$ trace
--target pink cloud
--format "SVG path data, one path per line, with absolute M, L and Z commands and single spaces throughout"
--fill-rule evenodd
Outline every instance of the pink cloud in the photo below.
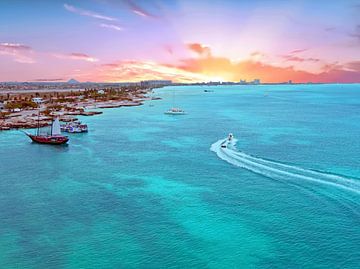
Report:
M 294 50 L 290 52 L 288 53 L 290 54 L 296 54 L 304 52 L 308 50 L 309 49 L 296 49 L 298 50 Z
M 284 61 L 300 62 L 320 62 L 320 59 L 314 58 L 308 57 L 310 58 L 305 58 L 297 56 L 291 55 L 283 55 L 285 56 L 281 56 L 286 60 Z
M 15 62 L 24 63 L 34 63 L 35 61 L 32 56 L 33 56 L 33 52 L 31 48 L 29 46 L 17 43 L 0 43 L 0 55 L 8 55 L 13 57 Z
M 129 7 L 132 11 L 134 13 L 139 16 L 149 18 L 156 18 L 156 16 L 154 15 L 142 8 L 137 4 L 134 1 L 130 0 L 124 0 L 124 1 Z
M 98 60 L 99 59 L 95 58 L 83 53 L 77 53 L 63 54 L 59 54 L 55 53 L 57 54 L 51 54 L 55 57 L 61 59 L 79 60 L 90 62 L 97 62 Z

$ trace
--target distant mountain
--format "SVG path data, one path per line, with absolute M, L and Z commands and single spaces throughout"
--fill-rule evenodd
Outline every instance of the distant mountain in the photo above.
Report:
M 80 82 L 72 78 L 73 79 L 71 79 L 66 83 L 72 84 L 76 84 L 80 83 Z

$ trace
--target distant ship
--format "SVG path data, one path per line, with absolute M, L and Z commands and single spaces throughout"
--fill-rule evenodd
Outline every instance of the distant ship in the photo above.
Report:
M 164 113 L 164 114 L 171 115 L 185 115 L 186 113 L 185 111 L 179 108 L 174 106 L 175 97 L 175 93 L 173 90 L 173 95 L 172 99 L 173 107 L 168 110 L 165 112 Z
M 170 115 L 185 115 L 186 113 L 185 111 L 179 108 L 173 108 L 169 109 L 169 110 L 165 112 L 165 114 Z
M 32 141 L 36 143 L 44 144 L 59 145 L 67 143 L 70 139 L 66 136 L 61 135 L 60 123 L 58 118 L 56 118 L 53 122 L 51 127 L 51 131 L 50 134 L 42 135 L 39 131 L 40 129 L 38 124 L 37 134 L 35 135 L 25 132 L 27 136 L 29 136 Z

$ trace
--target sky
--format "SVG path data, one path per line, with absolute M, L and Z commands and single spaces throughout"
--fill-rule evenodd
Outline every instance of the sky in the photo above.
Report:
M 214 0 L 210 1 L 200 0 L 63 0 L 0 0 L 0 81 L 66 81 L 72 78 L 82 81 L 103 82 L 128 82 L 153 79 L 169 79 L 176 82 L 232 81 L 260 79 L 264 82 L 282 82 L 291 80 L 295 82 L 360 82 L 360 0 L 250 0 Z

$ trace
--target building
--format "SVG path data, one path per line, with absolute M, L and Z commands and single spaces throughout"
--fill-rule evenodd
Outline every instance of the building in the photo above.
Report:
M 252 83 L 252 84 L 257 85 L 261 83 L 260 79 L 254 79 Z
M 6 109 L 5 108 L 5 104 L 4 103 L 0 101 L 0 110 Z
M 32 102 L 37 103 L 35 104 L 40 104 L 44 102 L 43 98 L 39 97 L 34 97 L 33 99 L 32 97 Z
M 104 95 L 105 93 L 105 91 L 103 90 L 98 90 L 97 93 L 101 95 Z
M 159 86 L 171 85 L 172 83 L 172 81 L 170 80 L 147 80 L 145 81 L 141 81 L 140 85 L 144 87 Z

